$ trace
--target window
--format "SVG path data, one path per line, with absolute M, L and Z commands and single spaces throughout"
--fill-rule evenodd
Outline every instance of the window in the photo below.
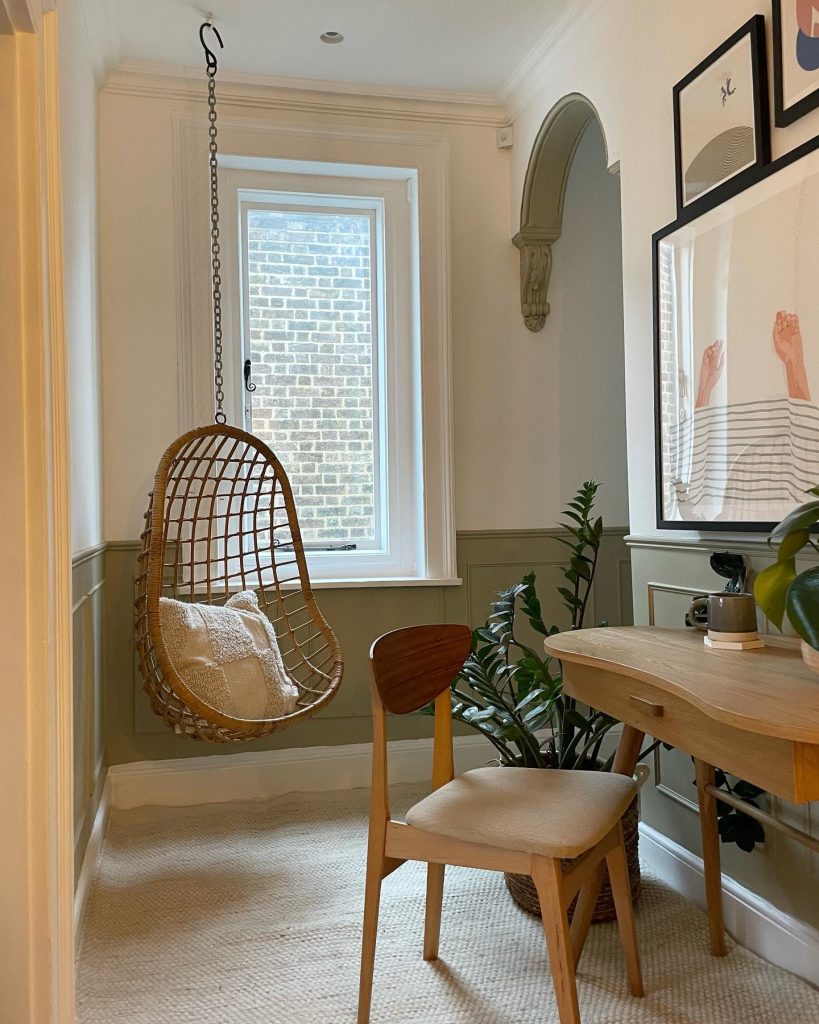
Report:
M 417 172 L 401 168 L 366 169 L 327 174 L 327 165 L 300 165 L 297 171 L 265 170 L 228 156 L 222 174 L 224 266 L 233 268 L 224 288 L 226 322 L 233 326 L 225 346 L 225 366 L 234 368 L 229 381 L 229 417 L 267 442 L 283 463 L 292 484 L 311 572 L 317 580 L 424 580 L 433 574 L 425 530 L 418 242 Z
M 244 392 L 244 419 L 248 429 L 271 445 L 286 467 L 298 500 L 302 535 L 307 549 L 379 550 L 386 536 L 386 498 L 381 463 L 383 447 L 382 389 L 383 333 L 378 322 L 381 236 L 384 227 L 381 203 L 365 200 L 353 209 L 347 199 L 334 208 L 321 196 L 321 206 L 310 204 L 310 198 L 259 193 L 242 197 L 242 252 L 244 264 L 245 311 L 243 376 L 253 388 Z

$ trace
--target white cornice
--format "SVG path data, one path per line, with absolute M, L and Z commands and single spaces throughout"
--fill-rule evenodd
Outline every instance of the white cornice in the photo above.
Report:
M 570 40 L 613 5 L 614 0 L 570 0 L 496 93 L 397 87 L 365 83 L 254 74 L 226 71 L 220 72 L 218 81 L 222 100 L 248 106 L 269 106 L 318 112 L 342 112 L 353 115 L 457 123 L 501 127 L 513 121 L 528 103 L 549 73 L 550 58 L 559 56 Z M 202 69 L 126 59 L 109 73 L 104 88 L 110 92 L 191 100 L 200 96 Z M 105 16 L 104 38 L 106 63 L 110 66 L 115 60 L 120 43 L 115 8 L 109 0 L 100 4 Z M 0 0 L 0 4 L 21 3 L 25 0 Z
M 296 110 L 317 113 L 341 113 L 358 116 L 445 123 L 460 123 L 497 128 L 507 123 L 505 113 L 494 97 L 488 95 L 427 90 L 406 90 L 362 84 L 225 72 L 219 75 L 217 85 L 220 102 L 240 106 Z M 205 100 L 204 77 L 201 71 L 145 62 L 125 61 L 107 77 L 103 90 L 110 93 L 188 100 Z
M 613 0 L 571 0 L 526 55 L 498 92 L 497 102 L 504 107 L 509 122 L 514 121 L 530 100 L 549 70 L 549 58 L 567 45 L 568 41 L 593 20 L 602 16 L 607 7 L 612 6 Z

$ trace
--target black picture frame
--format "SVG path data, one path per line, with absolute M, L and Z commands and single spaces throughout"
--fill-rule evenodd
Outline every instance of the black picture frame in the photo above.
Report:
M 714 203 L 702 208 L 688 207 L 681 216 L 652 234 L 653 349 L 654 395 L 655 485 L 656 526 L 660 530 L 673 531 L 770 533 L 778 521 L 742 521 L 670 520 L 665 518 L 662 441 L 663 437 L 661 376 L 662 372 L 661 329 L 661 309 L 659 281 L 659 243 L 669 235 L 690 224 L 713 209 L 718 204 Z M 745 188 L 751 187 L 819 149 L 818 135 L 773 161 L 753 169 Z
M 774 80 L 774 109 L 775 123 L 777 127 L 787 127 L 815 108 L 819 105 L 819 80 L 815 90 L 785 108 L 784 85 L 782 5 L 782 0 L 772 0 L 773 56 Z
M 745 188 L 757 170 L 769 163 L 771 158 L 770 137 L 770 119 L 765 26 L 764 16 L 758 13 L 746 22 L 673 87 L 673 106 L 676 192 L 678 217 L 690 213 L 701 214 L 722 203 Z M 755 161 L 752 165 L 736 173 L 700 196 L 685 202 L 683 158 L 683 130 L 681 108 L 682 93 L 747 36 L 750 38 L 751 60 L 751 81 L 753 93 L 753 127 L 755 151 Z

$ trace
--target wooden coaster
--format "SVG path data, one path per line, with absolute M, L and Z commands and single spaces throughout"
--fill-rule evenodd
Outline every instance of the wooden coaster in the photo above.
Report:
M 709 636 L 704 636 L 704 643 L 706 646 L 716 650 L 737 651 L 741 651 L 759 649 L 765 647 L 764 641 L 758 638 L 753 640 L 741 641 L 726 641 L 714 640 Z

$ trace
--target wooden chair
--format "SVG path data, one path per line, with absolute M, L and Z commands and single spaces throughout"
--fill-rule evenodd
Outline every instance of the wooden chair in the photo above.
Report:
M 450 686 L 470 652 L 471 631 L 464 625 L 431 625 L 400 629 L 381 636 L 371 647 L 373 726 L 373 768 L 358 1018 L 359 1024 L 369 1022 L 381 884 L 383 879 L 409 859 L 428 862 L 423 956 L 428 961 L 438 957 L 445 864 L 531 875 L 537 887 L 561 1024 L 580 1024 L 575 970 L 590 924 L 593 906 L 585 906 L 581 896 L 570 928 L 566 910 L 583 883 L 603 872 L 603 860 L 608 864 L 630 989 L 634 996 L 644 995 L 630 894 L 621 818 L 638 790 L 633 780 L 620 774 L 504 767 L 481 768 L 454 778 Z M 409 810 L 406 823 L 391 820 L 388 799 L 386 712 L 407 715 L 432 702 L 436 705 L 432 779 L 433 793 Z M 579 858 L 569 871 L 562 870 L 561 859 Z

